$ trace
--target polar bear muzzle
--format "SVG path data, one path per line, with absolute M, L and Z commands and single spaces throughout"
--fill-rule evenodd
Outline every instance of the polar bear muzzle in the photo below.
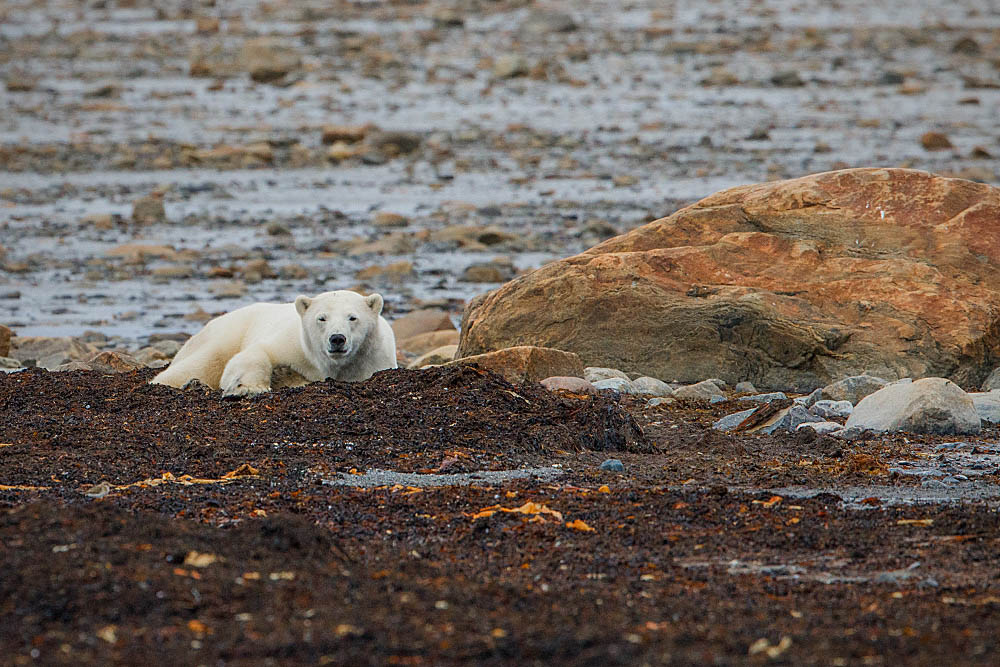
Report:
M 328 340 L 328 349 L 331 354 L 342 354 L 347 352 L 347 339 L 345 335 L 337 333 L 330 336 Z

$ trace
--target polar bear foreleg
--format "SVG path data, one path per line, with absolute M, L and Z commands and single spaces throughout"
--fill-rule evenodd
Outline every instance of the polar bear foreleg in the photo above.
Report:
M 270 391 L 273 368 L 272 360 L 263 346 L 259 345 L 252 345 L 231 358 L 225 367 L 219 385 L 224 395 L 229 396 L 252 395 Z

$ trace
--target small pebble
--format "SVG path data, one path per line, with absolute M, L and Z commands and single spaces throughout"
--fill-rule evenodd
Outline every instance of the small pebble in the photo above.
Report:
M 625 468 L 623 463 L 617 459 L 607 459 L 600 464 L 600 469 L 605 471 L 616 472 L 624 472 Z
M 665 404 L 668 405 L 673 403 L 676 401 L 672 398 L 666 397 L 655 397 L 648 400 L 645 407 L 654 407 Z

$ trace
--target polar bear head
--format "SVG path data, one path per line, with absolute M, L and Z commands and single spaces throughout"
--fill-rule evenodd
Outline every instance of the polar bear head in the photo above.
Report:
M 377 328 L 384 301 L 382 296 L 376 293 L 365 297 L 351 291 L 342 290 L 323 293 L 315 297 L 298 296 L 295 301 L 295 307 L 300 317 L 303 349 L 310 358 L 321 366 L 329 368 L 345 365 L 358 356 Z

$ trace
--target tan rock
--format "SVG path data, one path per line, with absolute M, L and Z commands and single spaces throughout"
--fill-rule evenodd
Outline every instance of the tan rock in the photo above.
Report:
M 189 57 L 189 74 L 193 77 L 210 78 L 232 76 L 239 71 L 232 53 L 226 51 L 221 43 L 207 45 L 196 44 L 192 47 Z
M 541 380 L 541 385 L 550 391 L 565 391 L 577 394 L 594 394 L 599 393 L 593 384 L 584 378 L 568 376 L 554 376 Z
M 139 361 L 132 356 L 123 352 L 113 351 L 104 351 L 96 355 L 88 362 L 92 370 L 103 372 L 111 372 L 116 373 L 125 372 L 129 372 L 146 367 L 143 363 Z
M 30 92 L 37 86 L 38 80 L 34 77 L 18 73 L 14 73 L 8 75 L 5 81 L 5 87 L 8 92 Z
M 177 252 L 171 246 L 137 243 L 128 243 L 111 248 L 105 254 L 111 257 L 119 257 L 129 261 L 145 261 L 153 258 L 160 259 L 173 260 L 177 258 Z
M 266 142 L 256 142 L 243 146 L 219 145 L 209 149 L 194 150 L 184 154 L 184 163 L 191 165 L 206 165 L 220 167 L 250 167 L 261 166 L 273 162 L 274 156 L 273 148 Z
M 11 345 L 11 341 L 13 334 L 11 329 L 3 325 L 0 325 L 0 357 L 5 357 L 9 356 Z
M 249 39 L 242 45 L 237 62 L 241 70 L 249 73 L 252 80 L 264 83 L 277 81 L 291 72 L 300 68 L 302 63 L 299 54 L 291 48 L 272 38 L 266 37 Z
M 397 340 L 397 349 L 403 350 L 411 354 L 421 355 L 446 345 L 457 345 L 459 340 L 459 331 L 452 329 L 426 332 L 412 336 L 404 340 Z
M 322 128 L 322 143 L 328 145 L 340 142 L 347 144 L 351 144 L 363 141 L 368 134 L 376 130 L 376 126 L 369 124 L 355 126 L 333 125 L 327 125 Z
M 133 205 L 132 220 L 138 224 L 154 224 L 161 223 L 166 221 L 166 214 L 163 201 L 163 197 L 161 193 L 156 193 L 136 200 Z
M 245 281 L 249 283 L 256 283 L 266 278 L 274 278 L 278 275 L 271 267 L 269 263 L 266 259 L 254 259 L 246 262 L 243 266 L 239 268 L 238 275 Z
M 490 226 L 471 226 L 453 225 L 431 232 L 429 240 L 433 242 L 451 242 L 456 243 L 461 247 L 490 246 L 509 241 L 514 240 L 516 236 L 496 227 Z
M 409 219 L 405 216 L 396 213 L 379 211 L 372 216 L 372 225 L 377 228 L 391 228 L 406 227 L 409 223 Z
M 513 78 L 527 75 L 531 69 L 531 64 L 524 55 L 509 53 L 501 55 L 495 59 L 493 66 L 493 75 L 497 78 L 502 79 Z
M 404 155 L 414 152 L 422 142 L 421 136 L 417 133 L 401 131 L 390 131 L 374 130 L 367 135 L 365 142 L 369 148 L 382 152 L 390 156 Z
M 245 295 L 248 289 L 245 282 L 237 280 L 222 280 L 213 282 L 209 287 L 209 292 L 218 298 L 239 298 Z
M 953 145 L 946 134 L 939 132 L 927 132 L 921 136 L 921 144 L 925 150 L 944 150 L 953 148 Z
M 532 344 L 577 352 L 587 365 L 606 366 L 686 383 L 717 376 L 731 383 L 746 379 L 761 389 L 809 391 L 839 378 L 868 372 L 888 379 L 945 375 L 960 385 L 979 386 L 1000 355 L 1000 227 L 1000 190 L 986 185 L 903 169 L 854 169 L 726 190 L 577 255 L 545 266 L 472 301 L 464 313 L 459 355 L 465 357 L 517 345 Z
M 419 334 L 438 331 L 455 331 L 455 327 L 448 313 L 442 310 L 434 309 L 424 309 L 412 311 L 390 323 L 397 340 L 407 340 Z
M 310 276 L 310 272 L 302 265 L 292 263 L 280 267 L 278 274 L 282 279 L 291 280 L 302 280 L 307 278 Z
M 363 148 L 359 146 L 349 144 L 343 141 L 337 141 L 330 146 L 326 153 L 327 159 L 332 162 L 339 162 L 359 156 L 364 152 Z
M 516 271 L 510 260 L 503 260 L 490 262 L 473 264 L 467 267 L 458 279 L 464 282 L 497 283 L 505 282 L 514 277 Z
M 106 231 L 114 228 L 117 216 L 110 214 L 95 214 L 86 216 L 80 220 L 80 226 L 92 226 L 96 229 Z
M 555 376 L 567 376 L 582 377 L 584 370 L 580 358 L 575 354 L 555 349 L 531 346 L 517 346 L 482 354 L 455 359 L 446 365 L 476 365 L 481 368 L 495 372 L 505 377 L 508 381 L 517 383 L 536 382 Z
M 164 281 L 178 279 L 182 279 L 193 275 L 192 266 L 184 264 L 175 264 L 154 268 L 150 273 L 153 277 Z
M 414 274 L 414 268 L 411 262 L 405 260 L 382 266 L 376 265 L 366 267 L 358 271 L 355 276 L 359 280 L 378 280 L 394 282 L 398 282 Z
M 58 372 L 75 371 L 89 371 L 94 370 L 89 362 L 81 361 L 69 361 L 50 368 L 49 370 Z
M 200 34 L 214 34 L 219 32 L 220 28 L 220 19 L 216 17 L 199 16 L 195 20 L 195 24 L 196 32 Z
M 439 347 L 421 355 L 409 364 L 408 368 L 414 369 L 434 365 L 440 365 L 452 361 L 457 350 L 457 344 L 452 344 Z
M 412 234 L 401 232 L 394 232 L 372 241 L 360 240 L 347 251 L 350 256 L 358 256 L 371 254 L 406 255 L 416 250 L 416 243 Z

